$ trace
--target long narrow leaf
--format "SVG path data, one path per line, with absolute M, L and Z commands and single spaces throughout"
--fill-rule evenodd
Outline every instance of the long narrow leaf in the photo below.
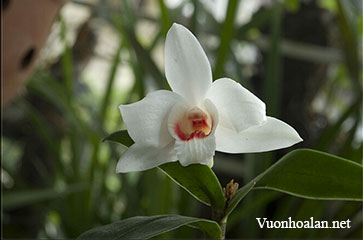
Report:
M 34 204 L 45 201 L 59 198 L 74 193 L 86 190 L 88 188 L 83 184 L 74 184 L 67 187 L 63 189 L 52 188 L 44 189 L 24 190 L 4 192 L 3 195 L 3 209 L 11 209 L 25 206 Z
M 227 9 L 225 21 L 222 27 L 221 38 L 221 43 L 219 47 L 217 60 L 216 63 L 214 75 L 216 79 L 222 76 L 224 71 L 224 65 L 228 55 L 229 51 L 230 42 L 235 32 L 234 25 L 234 21 L 239 1 L 237 0 L 229 0 L 228 6 Z
M 209 220 L 196 218 L 177 215 L 160 215 L 156 216 L 139 216 L 130 218 L 107 225 L 89 230 L 78 237 L 77 240 L 100 239 L 114 240 L 129 239 L 148 239 L 152 237 L 157 236 L 163 233 L 168 232 L 183 226 L 188 225 L 186 226 L 196 227 L 206 232 L 210 238 L 219 239 L 221 238 L 221 230 L 217 223 Z
M 264 87 L 265 101 L 268 106 L 267 113 L 272 116 L 279 116 L 279 110 L 281 87 L 281 80 L 282 64 L 280 51 L 281 35 L 281 30 L 283 9 L 283 5 L 279 2 L 273 10 L 273 14 L 271 22 L 271 40 L 268 53 L 265 80 Z

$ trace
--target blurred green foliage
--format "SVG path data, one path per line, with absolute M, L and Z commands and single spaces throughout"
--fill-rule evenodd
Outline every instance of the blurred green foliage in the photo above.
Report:
M 259 7 L 245 23 L 238 23 L 237 18 L 244 13 L 239 6 L 248 0 L 229 0 L 221 21 L 204 1 L 185 0 L 175 7 L 164 1 L 100 0 L 96 1 L 74 0 L 68 4 L 89 9 L 91 14 L 82 27 L 74 44 L 67 41 L 69 30 L 64 17 L 58 19 L 63 52 L 55 63 L 42 63 L 27 86 L 25 94 L 4 109 L 2 142 L 3 230 L 4 238 L 73 238 L 90 228 L 138 215 L 176 214 L 208 218 L 210 213 L 199 203 L 156 168 L 140 173 L 116 174 L 115 167 L 119 157 L 125 149 L 115 144 L 101 141 L 105 136 L 124 127 L 118 111 L 118 105 L 137 101 L 152 89 L 168 89 L 161 58 L 166 32 L 174 21 L 184 24 L 199 38 L 214 69 L 214 78 L 227 76 L 239 82 L 256 94 L 266 103 L 268 113 L 289 123 L 301 134 L 305 141 L 296 147 L 307 147 L 324 151 L 362 163 L 362 124 L 361 120 L 362 96 L 362 10 L 361 1 L 299 1 L 295 0 L 275 1 Z M 248 195 L 231 215 L 227 230 L 227 237 L 235 238 L 362 238 L 362 204 L 358 202 L 304 200 L 274 192 L 257 190 Z M 229 155 L 218 153 L 214 159 L 215 165 L 213 169 L 223 185 L 233 178 L 242 186 L 291 149 L 262 154 Z M 97 55 L 92 38 L 99 35 L 99 29 L 90 27 L 89 23 L 101 21 L 118 35 L 118 40 L 108 61 L 109 67 L 101 73 L 106 76 L 101 89 L 92 86 L 98 79 L 83 76 L 84 67 Z M 255 217 L 267 217 L 272 220 L 297 219 L 341 220 L 352 219 L 352 229 L 259 229 Z M 194 238 L 202 235 L 187 227 L 161 236 L 167 238 Z M 133 82 L 130 90 L 115 86 L 119 78 Z M 129 69 L 130 74 L 120 74 L 122 67 Z M 145 32 L 149 27 L 154 33 Z

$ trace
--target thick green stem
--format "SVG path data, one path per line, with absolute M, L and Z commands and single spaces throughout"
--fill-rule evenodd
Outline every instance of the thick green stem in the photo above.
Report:
M 220 226 L 222 231 L 222 238 L 220 239 L 224 240 L 225 238 L 226 229 L 227 223 L 227 217 L 226 217 L 222 219 L 219 223 Z
M 225 234 L 227 219 L 227 217 L 224 217 L 224 211 L 223 211 L 212 209 L 212 215 L 211 219 L 214 221 L 216 221 L 219 225 L 221 229 L 222 233 L 222 237 L 221 238 L 222 240 L 225 239 Z

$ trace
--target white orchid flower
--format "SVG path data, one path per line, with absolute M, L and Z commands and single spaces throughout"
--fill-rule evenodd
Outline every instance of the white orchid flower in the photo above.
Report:
M 302 140 L 296 131 L 289 125 L 275 118 L 266 116 L 265 104 L 257 97 L 238 83 L 228 78 L 223 78 L 212 82 L 212 71 L 207 57 L 196 37 L 184 26 L 177 24 L 173 24 L 166 37 L 165 50 L 165 68 L 167 81 L 173 91 L 161 90 L 150 93 L 143 100 L 127 105 L 120 105 L 120 111 L 130 136 L 135 142 L 121 157 L 116 167 L 117 172 L 125 172 L 140 171 L 152 168 L 168 162 L 179 161 L 182 166 L 198 163 L 207 165 L 211 163 L 215 150 L 228 153 L 248 153 L 268 151 L 288 147 Z

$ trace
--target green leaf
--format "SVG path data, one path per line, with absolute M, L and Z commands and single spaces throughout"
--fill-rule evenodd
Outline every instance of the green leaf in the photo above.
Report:
M 207 166 L 199 164 L 195 164 L 185 167 L 181 166 L 179 162 L 171 162 L 159 166 L 160 169 L 179 185 L 182 187 L 194 197 L 198 200 L 205 204 L 214 208 L 214 209 L 222 211 L 225 206 L 225 201 L 224 194 L 222 190 L 221 186 L 217 178 L 211 169 Z M 126 130 L 121 130 L 111 134 L 107 137 L 103 139 L 103 141 L 107 140 L 122 144 L 127 147 L 131 146 L 134 142 L 133 141 L 128 134 Z
M 126 130 L 122 130 L 112 133 L 108 136 L 103 139 L 102 142 L 107 141 L 105 140 L 115 142 L 123 145 L 127 147 L 130 147 L 134 142 L 128 134 Z
M 126 219 L 107 225 L 99 227 L 89 230 L 82 234 L 77 238 L 78 240 L 87 239 L 105 239 L 109 240 L 132 239 L 148 239 L 150 238 L 186 225 L 191 227 L 195 227 L 205 231 L 210 238 L 219 239 L 221 238 L 221 230 L 219 226 L 216 222 L 204 219 L 202 219 L 177 215 L 160 215 L 156 216 L 139 216 Z
M 228 228 L 232 229 L 237 225 L 240 223 L 241 219 L 245 218 L 245 217 L 254 212 L 261 212 L 261 209 L 265 207 L 268 203 L 273 201 L 277 199 L 277 198 L 281 196 L 281 193 L 274 191 L 264 191 L 263 194 L 258 195 L 253 201 L 250 201 L 244 204 L 242 208 L 237 209 L 233 214 L 228 217 L 228 221 L 227 230 L 228 232 Z
M 358 96 L 362 94 L 361 81 L 361 68 L 360 47 L 360 35 L 357 31 L 359 28 L 356 23 L 356 18 L 350 10 L 351 5 L 351 1 L 344 1 L 340 0 L 337 1 L 338 11 L 338 17 L 340 28 L 340 36 L 343 41 L 343 45 L 345 57 L 345 62 L 348 69 L 351 80 L 355 87 L 356 95 Z
M 282 87 L 281 89 L 282 81 L 282 63 L 283 63 L 281 55 L 281 34 L 283 9 L 283 5 L 280 1 L 273 10 L 272 17 L 270 24 L 271 37 L 268 51 L 267 56 L 267 61 L 265 78 L 264 87 L 264 92 L 265 100 L 269 107 L 267 110 L 268 115 L 274 116 L 278 116 L 280 110 L 279 108 L 281 99 Z
M 356 13 L 362 15 L 363 13 L 363 4 L 361 0 L 350 0 L 352 1 L 348 1 L 347 4 L 349 4 L 351 6 L 352 10 L 356 11 Z
M 68 97 L 68 99 L 72 96 L 73 88 L 73 61 L 72 52 L 70 47 L 66 39 L 67 39 L 67 26 L 64 19 L 60 14 L 59 16 L 59 21 L 61 28 L 61 35 L 60 33 L 63 43 L 64 41 L 64 50 L 63 55 L 61 60 L 62 62 L 62 67 L 64 78 L 65 86 L 67 91 L 66 93 Z
M 163 35 L 166 36 L 168 31 L 171 26 L 170 19 L 167 7 L 165 5 L 164 0 L 159 0 L 159 4 L 161 15 L 161 20 Z
M 308 149 L 301 149 L 290 152 L 264 172 L 237 191 L 235 195 L 228 204 L 223 216 L 227 218 L 241 200 L 253 189 L 269 189 L 290 194 L 295 196 L 312 199 L 333 200 L 362 200 L 363 196 L 362 187 L 362 178 L 363 170 L 362 165 L 330 154 Z
M 336 156 L 321 152 L 308 149 L 300 149 L 289 153 L 268 169 L 250 182 L 256 182 L 255 188 L 262 188 L 275 190 L 297 196 L 307 198 L 315 199 L 338 200 L 362 200 L 362 176 L 363 170 L 362 165 Z
M 341 132 L 342 126 L 344 122 L 361 108 L 362 99 L 362 95 L 359 96 L 359 97 L 355 99 L 351 105 L 345 110 L 341 113 L 341 115 L 334 124 L 328 127 L 323 133 L 320 137 L 316 146 L 317 150 L 323 150 L 328 148 L 334 141 L 337 137 L 337 135 Z
M 256 183 L 256 182 L 253 181 L 245 185 L 237 191 L 235 195 L 228 204 L 227 208 L 226 208 L 224 216 L 227 217 L 228 217 L 242 199 L 252 190 Z
M 55 188 L 39 189 L 27 190 L 9 191 L 5 191 L 3 195 L 3 209 L 10 209 L 22 207 L 34 204 L 41 202 L 55 199 L 63 197 L 67 195 L 87 190 L 87 186 L 83 184 L 75 184 L 62 188 Z
M 158 167 L 179 185 L 183 188 L 198 200 L 205 204 L 210 206 L 214 209 L 218 211 L 223 211 L 225 206 L 225 199 L 223 191 L 219 182 L 213 171 L 209 167 L 205 165 L 199 164 L 194 164 L 184 167 L 178 162 L 170 162 Z
M 107 109 L 110 103 L 113 87 L 117 73 L 119 69 L 119 66 L 121 59 L 120 55 L 123 48 L 122 40 L 120 38 L 119 45 L 116 51 L 111 64 L 111 69 L 110 69 L 107 81 L 107 86 L 105 90 L 100 108 L 100 119 L 102 125 L 106 118 L 107 120 Z
M 125 18 L 123 18 L 118 15 L 113 17 L 113 23 L 118 29 L 123 38 L 123 40 L 127 41 L 128 46 L 132 49 L 136 55 L 137 60 L 138 64 L 142 64 L 145 69 L 151 75 L 154 80 L 156 85 L 160 88 L 166 89 L 170 89 L 164 76 L 164 74 L 162 74 L 154 60 L 152 59 L 151 54 L 138 40 L 136 36 L 135 31 L 130 25 L 132 24 L 126 24 Z
M 233 37 L 235 33 L 234 22 L 239 3 L 239 1 L 237 0 L 229 0 L 228 2 L 228 6 L 226 10 L 226 17 L 222 27 L 221 34 L 220 33 L 221 39 L 221 43 L 219 44 L 218 55 L 216 62 L 216 64 L 214 74 L 215 77 L 218 78 L 222 77 L 224 72 L 224 66 L 229 52 L 231 40 Z

